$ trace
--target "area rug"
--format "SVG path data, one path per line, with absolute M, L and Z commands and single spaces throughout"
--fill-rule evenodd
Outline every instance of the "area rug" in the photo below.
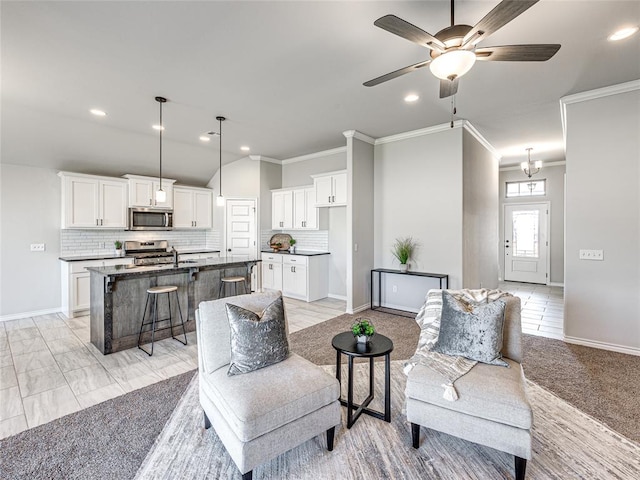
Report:
M 334 451 L 327 452 L 323 434 L 256 468 L 254 478 L 271 479 L 448 479 L 496 479 L 513 477 L 513 456 L 430 430 L 422 429 L 422 441 L 419 450 L 412 449 L 409 428 L 402 410 L 406 377 L 401 373 L 402 362 L 394 361 L 392 365 L 392 423 L 387 423 L 368 416 L 362 416 L 350 430 L 343 427 L 337 432 Z M 614 479 L 640 478 L 640 447 L 532 382 L 528 382 L 528 391 L 534 412 L 533 457 L 527 468 L 527 479 L 609 478 Z M 198 380 L 195 376 L 135 477 L 141 479 L 207 478 L 218 479 L 240 478 L 240 474 L 213 429 L 204 430 L 198 396 Z M 368 386 L 368 366 L 362 364 L 355 367 L 355 397 L 364 398 Z M 383 364 L 376 363 L 376 391 L 382 392 Z M 377 397 L 373 408 L 382 408 L 382 399 Z M 325 366 L 326 371 L 333 374 L 335 367 Z

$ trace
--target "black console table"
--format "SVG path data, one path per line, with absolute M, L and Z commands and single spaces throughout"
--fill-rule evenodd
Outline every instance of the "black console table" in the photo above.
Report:
M 414 317 L 416 313 L 401 310 L 382 307 L 381 302 L 381 296 L 382 278 L 383 274 L 401 275 L 411 277 L 425 277 L 434 278 L 439 280 L 439 289 L 448 289 L 448 274 L 441 274 L 421 272 L 411 271 L 403 272 L 399 270 L 378 268 L 378 269 L 371 269 L 371 310 L 375 310 L 379 309 L 403 316 Z M 377 273 L 377 281 L 378 303 L 375 302 L 375 285 L 374 278 Z

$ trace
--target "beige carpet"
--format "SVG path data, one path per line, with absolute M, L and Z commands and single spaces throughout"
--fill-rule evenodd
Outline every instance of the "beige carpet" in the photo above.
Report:
M 412 449 L 408 423 L 401 412 L 406 378 L 401 370 L 402 362 L 394 361 L 392 365 L 392 423 L 387 423 L 368 416 L 361 417 L 350 431 L 343 427 L 337 432 L 334 451 L 327 452 L 323 434 L 254 469 L 254 478 L 310 480 L 325 479 L 439 479 L 444 480 L 513 478 L 513 456 L 430 430 L 422 429 L 422 441 L 419 450 Z M 640 446 L 631 442 L 537 385 L 530 383 L 528 388 L 535 419 L 533 434 L 533 459 L 527 464 L 527 479 L 640 479 Z M 204 431 L 198 397 L 198 381 L 195 377 L 137 474 L 138 479 L 172 479 L 177 478 L 210 479 L 240 479 L 240 474 L 212 428 Z M 368 365 L 356 365 L 356 399 L 365 396 L 368 385 Z M 376 392 L 382 392 L 383 364 L 376 362 Z M 381 398 L 376 398 L 375 408 L 381 408 Z M 333 375 L 334 367 L 326 366 L 326 370 Z

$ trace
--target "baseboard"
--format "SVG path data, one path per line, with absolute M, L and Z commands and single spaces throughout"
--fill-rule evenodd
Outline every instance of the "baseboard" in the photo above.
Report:
M 631 347 L 620 345 L 586 339 L 575 337 L 568 336 L 564 335 L 564 341 L 568 343 L 586 346 L 621 353 L 638 356 L 640 356 L 640 348 L 635 347 Z
M 413 313 L 417 314 L 419 311 L 419 309 L 412 308 L 405 305 L 398 305 L 387 303 L 385 303 L 379 306 L 391 309 L 404 311 Z
M 347 300 L 347 297 L 342 295 L 332 294 L 327 294 L 328 298 L 330 298 L 345 301 Z
M 546 285 L 556 287 L 560 287 L 564 288 L 564 283 L 556 282 L 550 282 Z
M 356 314 L 366 310 L 370 308 L 370 304 L 368 303 L 363 305 L 362 305 L 351 310 L 347 309 L 346 313 L 351 314 Z
M 56 307 L 58 308 L 47 309 L 35 311 L 25 312 L 14 314 L 4 315 L 0 316 L 0 322 L 8 321 L 13 320 L 30 317 L 62 312 L 62 307 Z

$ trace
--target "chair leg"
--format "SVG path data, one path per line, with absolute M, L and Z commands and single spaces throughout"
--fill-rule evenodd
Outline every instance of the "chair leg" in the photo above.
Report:
M 252 470 L 246 473 L 242 474 L 242 480 L 252 480 Z
M 527 460 L 523 458 L 516 456 L 514 456 L 515 460 L 515 476 L 516 480 L 524 480 L 525 478 Z
M 211 428 L 212 425 L 211 424 L 210 420 L 209 420 L 207 415 L 206 412 L 203 411 L 204 421 L 204 428 L 207 429 Z
M 420 434 L 420 425 L 413 423 L 411 423 L 412 443 L 413 448 L 417 449 L 419 448 Z
M 334 446 L 335 427 L 336 426 L 332 427 L 326 431 L 327 443 L 327 447 L 328 451 L 332 451 Z

